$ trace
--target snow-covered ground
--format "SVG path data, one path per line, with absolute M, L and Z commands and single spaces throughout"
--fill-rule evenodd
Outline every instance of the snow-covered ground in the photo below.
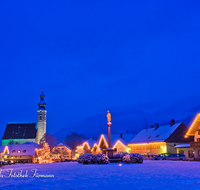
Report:
M 120 166 L 119 164 L 97 165 L 84 165 L 76 163 L 62 163 L 40 164 L 18 164 L 1 168 L 2 170 L 1 175 L 3 174 L 9 175 L 5 171 L 9 169 L 13 169 L 13 172 L 18 172 L 23 171 L 24 174 L 27 169 L 29 177 L 32 176 L 31 169 L 37 169 L 37 173 L 41 175 L 54 175 L 54 178 L 43 179 L 41 178 L 0 178 L 0 190 L 7 189 L 12 189 L 19 190 L 25 189 L 29 190 L 32 189 L 36 190 L 39 189 L 47 190 L 45 189 L 60 190 L 64 189 L 67 190 L 87 190 L 85 189 L 94 190 L 102 189 L 107 190 L 138 190 L 142 189 L 149 190 L 160 190 L 164 189 L 177 190 L 187 190 L 200 189 L 200 162 L 174 161 L 144 161 L 144 164 L 123 164 Z

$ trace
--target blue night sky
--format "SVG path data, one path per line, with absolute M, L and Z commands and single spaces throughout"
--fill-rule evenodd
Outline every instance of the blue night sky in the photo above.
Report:
M 53 133 L 64 127 L 70 127 L 89 117 L 104 113 L 108 110 L 112 112 L 130 105 L 136 109 L 152 112 L 163 109 L 174 102 L 181 100 L 186 108 L 190 104 L 200 105 L 194 97 L 189 104 L 186 100 L 192 97 L 200 96 L 199 80 L 200 62 L 200 3 L 196 1 L 136 1 L 49 1 L 0 1 L 0 21 L 1 25 L 0 34 L 0 86 L 1 90 L 0 97 L 1 101 L 0 106 L 0 135 L 3 134 L 7 122 L 35 122 L 37 118 L 37 112 L 40 93 L 43 87 L 47 106 L 47 131 Z

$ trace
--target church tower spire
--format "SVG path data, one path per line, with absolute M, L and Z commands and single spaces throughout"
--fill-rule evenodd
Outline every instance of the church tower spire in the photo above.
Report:
M 43 137 L 46 132 L 46 112 L 47 112 L 45 108 L 46 106 L 46 104 L 44 100 L 45 94 L 44 96 L 43 90 L 42 88 L 42 92 L 40 96 L 40 102 L 38 103 L 39 109 L 37 111 L 37 130 L 36 143 L 38 144 L 40 143 L 40 139 Z
M 41 109 L 45 110 L 46 103 L 44 102 L 44 98 L 45 96 L 43 92 L 43 90 L 42 88 L 42 92 L 40 96 L 40 102 L 38 103 L 39 109 L 40 110 Z

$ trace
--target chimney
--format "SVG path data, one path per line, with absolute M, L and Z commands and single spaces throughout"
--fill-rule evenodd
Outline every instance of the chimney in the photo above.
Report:
M 150 125 L 150 128 L 154 128 L 154 125 Z
M 121 140 L 123 137 L 121 133 L 120 136 Z
M 170 123 L 170 126 L 173 126 L 175 124 L 175 120 L 173 118 Z
M 159 123 L 155 123 L 155 129 L 156 131 L 159 127 Z

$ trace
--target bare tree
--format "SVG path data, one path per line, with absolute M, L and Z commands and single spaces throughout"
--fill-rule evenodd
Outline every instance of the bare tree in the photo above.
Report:
M 57 138 L 53 136 L 48 133 L 45 133 L 41 139 L 39 144 L 42 148 L 46 142 L 47 142 L 50 148 L 51 151 L 55 146 L 56 146 L 58 142 Z
M 86 137 L 82 134 L 79 134 L 75 132 L 73 132 L 69 135 L 67 135 L 64 143 L 69 146 L 72 150 L 75 150 L 78 145 L 82 144 L 85 139 L 86 141 Z

